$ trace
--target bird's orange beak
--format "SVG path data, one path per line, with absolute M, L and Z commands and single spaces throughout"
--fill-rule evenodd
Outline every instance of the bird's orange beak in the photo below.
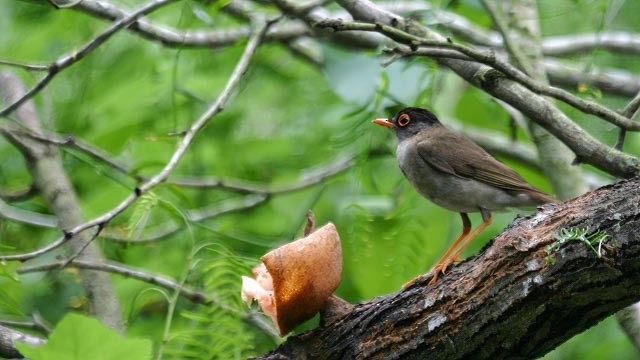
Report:
M 394 124 L 387 119 L 374 119 L 376 120 L 372 120 L 372 122 L 378 125 L 390 128 L 394 128 L 395 126 Z

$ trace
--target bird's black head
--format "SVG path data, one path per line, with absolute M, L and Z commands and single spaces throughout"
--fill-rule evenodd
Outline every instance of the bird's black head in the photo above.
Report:
M 376 119 L 373 122 L 379 125 L 392 128 L 400 141 L 416 134 L 423 130 L 440 124 L 440 123 L 436 116 L 428 110 L 415 107 L 409 107 L 398 111 L 391 120 L 387 119 Z

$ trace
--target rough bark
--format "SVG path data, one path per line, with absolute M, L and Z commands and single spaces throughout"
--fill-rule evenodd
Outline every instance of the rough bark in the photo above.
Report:
M 640 234 L 640 178 L 636 178 L 607 186 L 557 205 L 545 205 L 532 215 L 518 218 L 477 255 L 452 268 L 433 286 L 427 286 L 428 278 L 403 291 L 374 299 L 355 306 L 349 313 L 329 324 L 291 338 L 261 359 L 363 359 L 424 359 L 529 359 L 542 356 L 563 342 L 608 316 L 640 299 Z M 589 233 L 606 233 L 611 237 L 603 244 L 600 257 L 584 243 L 572 240 L 552 254 L 554 261 L 548 261 L 547 248 L 556 241 L 553 235 L 562 229 L 589 229 Z
M 35 185 L 46 204 L 57 217 L 63 230 L 69 229 L 84 222 L 75 191 L 62 165 L 62 159 L 56 146 L 39 142 L 24 134 L 23 129 L 41 135 L 42 129 L 32 101 L 27 101 L 15 113 L 23 128 L 16 126 L 15 131 L 2 133 L 20 149 L 24 156 Z M 84 269 L 80 269 L 83 285 L 87 296 L 91 312 L 104 322 L 107 326 L 120 330 L 122 329 L 122 318 L 118 300 L 115 294 L 109 275 L 103 272 Z M 25 92 L 24 86 L 12 73 L 0 73 L 0 91 L 5 99 L 5 103 L 11 103 Z M 96 243 L 90 243 L 78 258 L 93 262 L 104 262 L 104 257 Z M 74 254 L 81 250 L 92 236 L 89 232 L 83 232 L 69 241 L 69 253 Z

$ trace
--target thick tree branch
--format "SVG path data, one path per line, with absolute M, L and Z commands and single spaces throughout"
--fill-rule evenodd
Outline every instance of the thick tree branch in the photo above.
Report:
M 535 358 L 543 355 L 571 337 L 625 306 L 640 300 L 640 260 L 640 236 L 640 177 L 601 188 L 558 205 L 546 205 L 533 215 L 518 218 L 477 255 L 450 270 L 435 286 L 428 286 L 429 277 L 401 292 L 380 297 L 354 307 L 351 312 L 330 324 L 291 338 L 271 353 L 261 358 L 270 359 L 304 357 L 322 359 L 350 358 L 459 359 L 466 358 L 493 359 Z M 583 242 L 567 240 L 562 247 L 558 247 L 559 235 L 567 230 L 586 230 L 588 236 L 606 235 L 602 244 L 595 244 L 595 251 Z

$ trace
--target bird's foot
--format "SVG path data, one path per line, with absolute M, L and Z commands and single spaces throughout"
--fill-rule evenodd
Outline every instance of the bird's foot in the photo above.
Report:
M 446 272 L 447 268 L 450 263 L 450 261 L 445 261 L 440 263 L 439 263 L 432 269 L 433 275 L 432 279 L 429 281 L 428 285 L 433 285 L 437 282 L 439 274 L 443 274 Z
M 406 289 L 415 283 L 422 280 L 428 276 L 430 274 L 426 273 L 428 274 L 423 274 L 418 276 L 403 284 L 401 289 L 404 290 Z
M 428 284 L 429 285 L 434 285 L 437 281 L 440 274 L 445 274 L 449 266 L 454 263 L 462 261 L 463 259 L 457 257 L 446 259 L 436 264 L 429 273 L 420 275 L 414 278 L 402 286 L 403 290 L 409 287 L 415 283 L 426 278 L 429 274 L 433 273 L 432 277 Z

